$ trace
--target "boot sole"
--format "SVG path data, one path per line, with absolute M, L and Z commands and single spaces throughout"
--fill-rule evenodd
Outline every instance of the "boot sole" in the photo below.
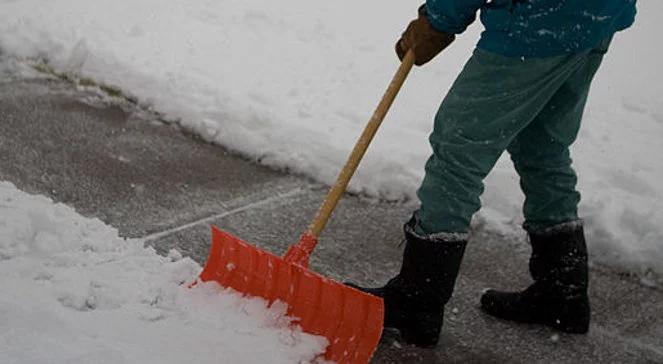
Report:
M 528 324 L 541 325 L 549 327 L 564 333 L 570 334 L 574 334 L 578 335 L 587 334 L 589 330 L 589 324 L 585 325 L 566 325 L 562 324 L 560 320 L 551 321 L 546 319 L 539 319 L 535 318 L 529 319 L 521 319 L 513 317 L 507 317 L 503 316 L 496 312 L 491 311 L 491 309 L 486 307 L 482 305 L 481 308 L 483 312 L 491 316 L 504 321 L 513 322 L 523 324 Z

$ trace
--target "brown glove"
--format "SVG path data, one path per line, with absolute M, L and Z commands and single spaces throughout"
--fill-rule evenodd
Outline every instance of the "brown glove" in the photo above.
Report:
M 401 61 L 409 49 L 413 47 L 415 55 L 415 65 L 420 66 L 430 61 L 455 40 L 455 35 L 434 30 L 427 17 L 425 6 L 419 7 L 419 17 L 411 22 L 396 44 L 396 52 Z

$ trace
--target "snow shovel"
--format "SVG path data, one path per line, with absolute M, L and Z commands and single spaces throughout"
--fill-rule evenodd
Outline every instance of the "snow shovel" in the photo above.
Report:
M 326 337 L 329 343 L 324 359 L 342 363 L 368 363 L 379 343 L 383 325 L 384 305 L 382 299 L 349 287 L 308 270 L 308 260 L 316 245 L 319 237 L 389 109 L 414 64 L 414 53 L 408 52 L 335 183 L 332 187 L 310 226 L 297 244 L 292 245 L 282 258 L 257 248 L 212 226 L 212 244 L 207 262 L 200 276 L 200 281 L 215 281 L 224 287 L 231 288 L 244 295 L 262 297 L 270 303 L 280 301 L 288 305 L 288 313 L 305 332 Z

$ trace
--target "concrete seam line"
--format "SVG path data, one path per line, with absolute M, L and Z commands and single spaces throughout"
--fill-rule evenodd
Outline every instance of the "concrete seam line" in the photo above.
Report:
M 277 194 L 277 195 L 254 202 L 248 204 L 231 210 L 216 214 L 182 225 L 141 237 L 137 238 L 141 240 L 148 241 L 156 240 L 165 236 L 173 234 L 200 224 L 210 222 L 214 220 L 226 217 L 266 205 L 273 202 L 290 198 L 303 193 L 306 189 L 298 187 L 294 189 L 284 193 Z
M 281 179 L 271 180 L 261 183 L 253 188 L 256 191 L 261 191 L 254 193 L 249 193 L 245 195 L 239 197 L 235 197 L 228 200 L 221 201 L 220 203 L 223 208 L 230 210 L 232 210 L 238 206 L 242 206 L 256 197 L 256 195 L 264 194 L 264 191 L 269 190 L 278 190 L 278 187 L 283 186 L 283 183 Z M 288 191 L 283 193 L 275 192 L 277 196 L 280 195 L 286 195 L 295 191 L 299 188 L 304 188 L 300 182 L 296 186 L 292 188 Z

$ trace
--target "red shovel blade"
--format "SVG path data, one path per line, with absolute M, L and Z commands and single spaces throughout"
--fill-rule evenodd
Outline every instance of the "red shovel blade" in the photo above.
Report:
M 349 287 L 310 271 L 300 265 L 286 261 L 282 258 L 256 248 L 241 240 L 212 226 L 212 244 L 208 259 L 200 277 L 202 281 L 215 281 L 224 287 L 231 288 L 245 295 L 261 297 L 267 300 L 270 304 L 277 300 L 288 304 L 288 315 L 296 319 L 295 323 L 301 326 L 305 332 L 326 337 L 329 342 L 324 358 L 340 363 L 368 363 L 378 345 L 383 325 L 384 306 L 382 299 Z

